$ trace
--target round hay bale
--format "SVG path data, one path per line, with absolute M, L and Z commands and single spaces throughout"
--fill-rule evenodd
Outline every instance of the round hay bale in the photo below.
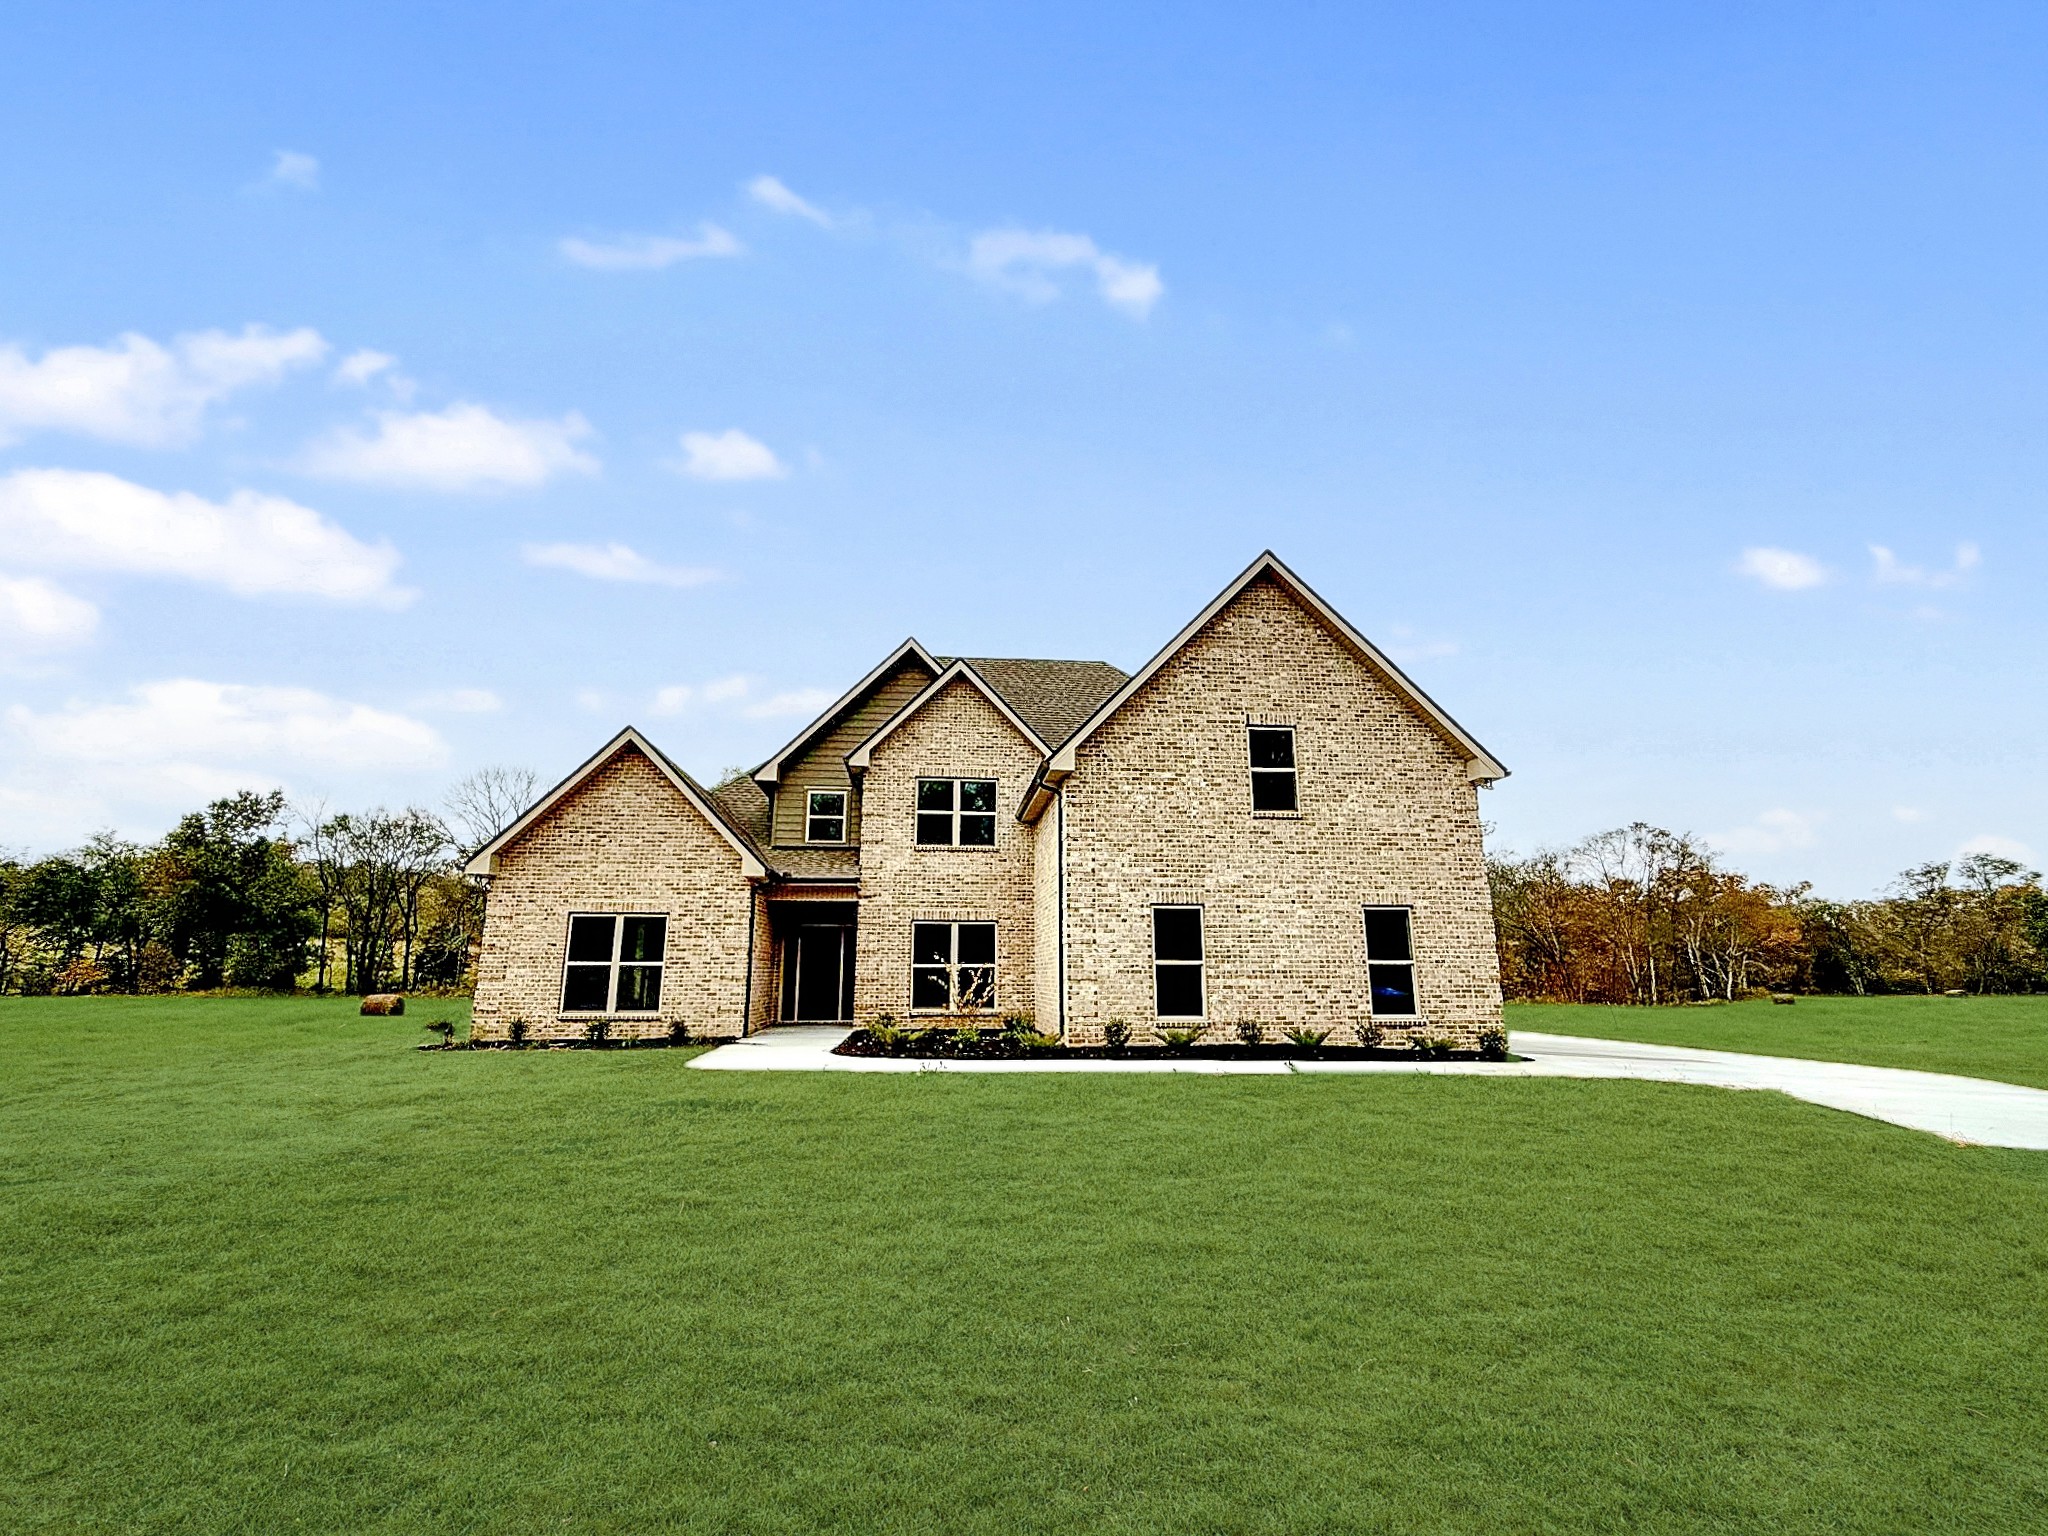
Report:
M 398 994 L 385 993 L 367 995 L 363 998 L 359 1013 L 364 1016 L 396 1016 L 405 1013 L 405 998 Z

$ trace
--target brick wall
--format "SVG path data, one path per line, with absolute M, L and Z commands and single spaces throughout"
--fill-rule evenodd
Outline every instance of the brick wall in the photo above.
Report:
M 1104 1021 L 1121 1016 L 1142 1033 L 1153 1026 L 1150 908 L 1158 902 L 1195 902 L 1204 908 L 1210 1038 L 1219 1038 L 1240 1020 L 1329 1028 L 1337 1042 L 1370 1013 L 1361 909 L 1368 904 L 1411 906 L 1420 1017 L 1413 1026 L 1382 1018 L 1392 1041 L 1411 1028 L 1471 1045 L 1480 1029 L 1501 1021 L 1501 1004 L 1475 787 L 1466 781 L 1464 759 L 1275 582 L 1255 581 L 1078 752 L 1076 771 L 1064 784 L 1068 1025 L 1076 1043 L 1098 1042 Z M 1250 807 L 1247 724 L 1294 725 L 1301 813 L 1293 817 L 1254 816 Z
M 1034 1011 L 1035 955 L 1033 912 L 1035 829 L 1017 822 L 1014 811 L 1039 760 L 1036 750 L 971 684 L 956 680 L 875 749 L 863 786 L 862 893 L 857 940 L 855 1013 L 863 1023 L 884 1012 L 907 1018 L 910 1001 L 911 924 L 917 919 L 997 923 L 997 1014 Z M 919 777 L 992 778 L 997 781 L 996 845 L 992 848 L 929 847 L 915 844 L 915 784 Z
M 737 1036 L 745 1031 L 749 914 L 757 898 L 741 871 L 739 855 L 643 754 L 629 745 L 553 808 L 551 812 L 501 853 L 488 898 L 475 997 L 473 1034 L 480 1039 L 507 1039 L 512 1020 L 524 1019 L 533 1038 L 579 1038 L 587 1028 L 585 1019 L 563 1019 L 559 1009 L 568 917 L 571 912 L 661 912 L 669 917 L 660 1013 L 653 1017 L 619 1018 L 611 1026 L 614 1036 L 659 1036 L 680 1021 L 695 1035 Z M 754 936 L 758 951 L 766 924 L 760 919 Z

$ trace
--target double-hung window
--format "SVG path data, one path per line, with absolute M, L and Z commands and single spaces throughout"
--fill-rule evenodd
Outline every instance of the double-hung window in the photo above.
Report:
M 846 838 L 846 791 L 807 791 L 806 841 L 813 843 L 843 843 Z
M 659 1010 L 667 918 L 662 915 L 572 914 L 570 920 L 561 1009 L 564 1013 L 651 1013 Z
M 983 779 L 955 779 L 919 778 L 917 792 L 916 842 L 921 845 L 988 847 L 995 845 L 996 781 Z
M 1204 1015 L 1204 957 L 1202 907 L 1187 905 L 1163 905 L 1152 908 L 1156 1016 L 1163 1018 L 1201 1019 Z
M 1296 812 L 1298 808 L 1294 731 L 1292 727 L 1252 726 L 1248 728 L 1253 812 Z
M 1367 961 L 1372 1013 L 1377 1016 L 1414 1016 L 1418 1013 L 1415 983 L 1410 909 L 1406 907 L 1366 907 L 1364 914 Z
M 912 1007 L 915 1011 L 980 1011 L 994 1008 L 996 979 L 996 924 L 989 922 L 917 922 L 913 924 Z

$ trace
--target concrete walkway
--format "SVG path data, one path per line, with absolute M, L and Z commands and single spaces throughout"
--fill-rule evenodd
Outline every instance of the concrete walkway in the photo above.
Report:
M 1182 1073 L 1200 1075 L 1376 1074 L 1393 1073 L 1523 1077 L 1623 1078 L 1781 1092 L 1809 1102 L 1945 1137 L 1957 1143 L 2048 1150 L 2048 1090 L 1935 1073 L 1515 1031 L 1510 1048 L 1526 1060 L 1497 1063 L 1402 1061 L 1216 1061 L 1147 1054 L 1111 1059 L 924 1060 L 834 1056 L 831 1051 L 852 1032 L 836 1025 L 776 1027 L 705 1053 L 689 1064 L 695 1069 L 872 1072 Z

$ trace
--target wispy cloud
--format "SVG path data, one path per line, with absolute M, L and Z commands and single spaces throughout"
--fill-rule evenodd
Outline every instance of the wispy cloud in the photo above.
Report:
M 621 543 L 598 544 L 523 544 L 521 552 L 525 562 L 536 567 L 565 569 L 595 580 L 690 588 L 717 580 L 721 573 L 711 568 L 667 566 L 656 562 Z
M 0 479 L 0 545 L 14 562 L 45 567 L 175 577 L 217 586 L 242 595 L 288 594 L 396 607 L 416 595 L 393 584 L 401 556 L 387 543 L 365 544 L 313 510 L 285 499 L 244 490 L 216 503 L 190 493 L 164 493 L 105 473 L 59 469 L 26 469 Z
M 1792 591 L 1810 589 L 1825 584 L 1830 578 L 1830 571 L 1814 557 L 1777 547 L 1759 546 L 1744 549 L 1735 569 L 1739 573 L 1775 590 Z
M 535 487 L 563 474 L 596 474 L 599 461 L 574 446 L 592 434 L 587 420 L 573 410 L 559 419 L 507 419 L 478 404 L 458 402 L 439 412 L 376 412 L 373 433 L 343 427 L 308 446 L 298 464 L 307 473 L 329 478 L 448 492 L 507 490 Z
M 743 707 L 741 713 L 749 719 L 776 719 L 808 717 L 823 709 L 838 697 L 831 690 L 813 687 L 782 691 Z
M 109 347 L 77 346 L 50 349 L 34 360 L 18 347 L 0 345 L 0 446 L 37 430 L 68 432 L 144 447 L 175 446 L 198 436 L 208 408 L 237 391 L 276 383 L 292 370 L 319 363 L 330 348 L 317 331 L 306 328 L 280 333 L 252 324 L 238 334 L 215 330 L 179 335 L 167 347 L 141 334 L 125 333 Z
M 830 215 L 797 194 L 775 176 L 763 174 L 747 183 L 745 190 L 751 200 L 780 214 L 805 219 L 829 230 L 835 224 Z
M 788 470 L 767 445 L 734 427 L 719 433 L 696 431 L 683 433 L 681 441 L 686 457 L 680 467 L 683 473 L 694 478 L 713 481 L 741 481 L 784 478 Z
M 97 629 L 100 615 L 96 606 L 38 577 L 17 578 L 0 575 L 0 658 L 71 647 L 89 640 Z
M 599 271 L 657 271 L 681 261 L 709 258 L 730 258 L 744 254 L 745 246 L 727 230 L 709 222 L 700 224 L 695 237 L 625 234 L 604 242 L 571 237 L 560 240 L 558 248 L 566 259 L 580 266 Z
M 1165 291 L 1157 266 L 1106 253 L 1086 234 L 1009 227 L 985 231 L 972 237 L 967 267 L 976 277 L 1037 302 L 1050 302 L 1064 291 L 1054 275 L 1075 271 L 1092 275 L 1102 301 L 1135 319 L 1145 319 Z
M 1873 562 L 1873 580 L 1882 585 L 1905 585 L 1939 589 L 1958 587 L 1981 562 L 1981 552 L 1976 544 L 1967 542 L 1957 545 L 1952 567 L 1947 570 L 1931 570 L 1902 563 L 1890 548 L 1880 545 L 1869 546 Z
M 650 704 L 654 715 L 677 715 L 721 706 L 747 719 L 765 720 L 812 716 L 832 702 L 838 696 L 824 688 L 798 688 L 778 691 L 759 698 L 755 694 L 757 680 L 745 674 L 735 674 L 706 683 L 669 685 L 657 690 Z
M 654 714 L 663 716 L 681 714 L 699 707 L 733 703 L 746 697 L 753 686 L 752 679 L 742 673 L 700 684 L 675 684 L 657 689 L 650 708 Z
M 1983 833 L 1970 838 L 1957 849 L 1956 858 L 1963 858 L 1975 854 L 1984 854 L 2013 860 L 2022 864 L 2030 865 L 2034 862 L 2035 854 L 2029 845 L 2017 839 L 1999 834 Z
M 1817 819 L 1785 807 L 1765 810 L 1748 825 L 1731 831 L 1710 836 L 1708 841 L 1733 854 L 1771 854 L 1814 847 L 1818 844 Z
M 273 161 L 265 181 L 272 185 L 307 191 L 317 190 L 320 184 L 320 162 L 312 155 L 279 148 L 273 152 Z

